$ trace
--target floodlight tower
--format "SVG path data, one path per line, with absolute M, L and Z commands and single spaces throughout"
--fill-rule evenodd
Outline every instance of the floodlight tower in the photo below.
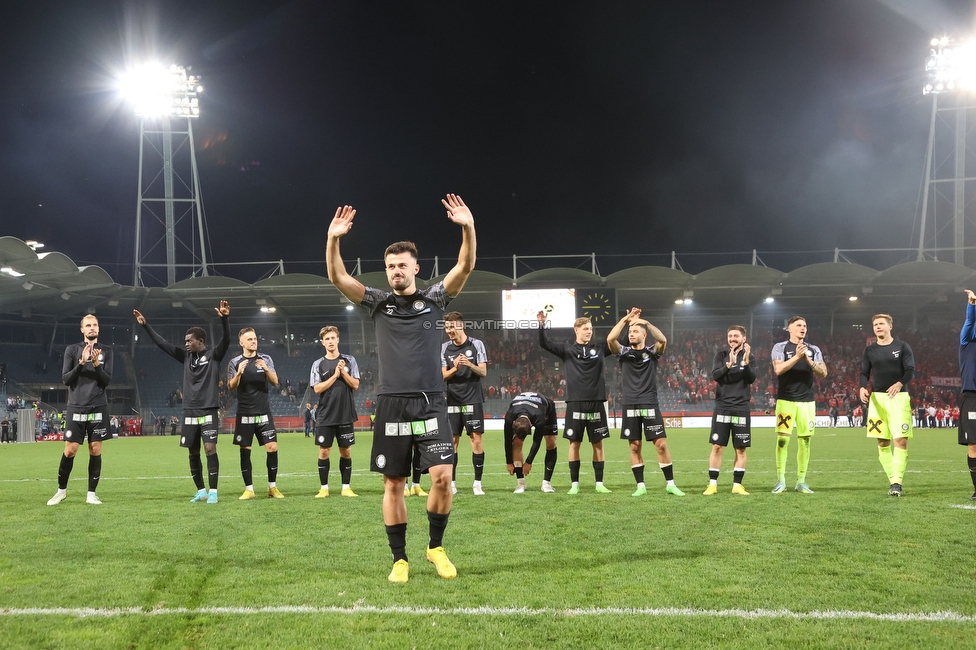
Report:
M 199 97 L 203 90 L 200 77 L 188 74 L 187 68 L 175 65 L 167 67 L 150 65 L 129 73 L 123 82 L 123 89 L 129 97 L 140 120 L 139 173 L 136 218 L 133 286 L 146 286 L 148 280 L 154 284 L 162 284 L 161 274 L 153 274 L 154 269 L 166 269 L 165 286 L 184 278 L 209 275 L 207 254 L 208 244 L 192 127 L 192 122 L 200 116 Z
M 918 262 L 925 259 L 926 249 L 931 249 L 931 259 L 938 259 L 939 236 L 951 226 L 952 234 L 953 262 L 965 265 L 967 205 L 976 200 L 976 175 L 967 176 L 967 168 L 976 172 L 976 138 L 971 143 L 970 132 L 976 124 L 969 112 L 976 110 L 972 102 L 972 94 L 976 89 L 976 39 L 966 40 L 944 36 L 932 39 L 930 51 L 925 63 L 926 77 L 923 94 L 932 96 L 932 108 L 925 168 L 925 178 L 917 257 Z M 931 218 L 931 235 L 926 239 L 927 222 Z M 943 184 L 950 184 L 952 191 L 942 191 Z M 969 208 L 969 213 L 976 212 L 975 208 Z

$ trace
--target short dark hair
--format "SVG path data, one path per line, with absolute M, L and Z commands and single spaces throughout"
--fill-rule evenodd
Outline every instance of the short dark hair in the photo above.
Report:
M 388 246 L 384 253 L 384 257 L 391 255 L 395 255 L 403 253 L 410 253 L 416 260 L 419 257 L 416 245 L 410 241 L 399 241 Z
M 186 334 L 204 342 L 206 342 L 206 331 L 200 327 L 195 326 L 189 328 L 186 332 Z
M 531 429 L 531 421 L 527 415 L 521 415 L 512 422 L 513 433 L 520 437 L 524 437 L 528 435 Z
M 463 323 L 464 319 L 463 315 L 457 311 L 453 311 L 444 315 L 443 320 L 446 322 L 451 322 L 460 321 Z
M 747 336 L 746 328 L 745 330 L 744 326 L 738 325 L 733 325 L 728 328 L 727 332 L 730 331 L 736 331 L 740 332 L 743 336 Z
M 802 320 L 806 323 L 806 319 L 801 316 L 797 315 L 792 317 L 788 320 L 788 325 L 791 325 L 795 322 Z

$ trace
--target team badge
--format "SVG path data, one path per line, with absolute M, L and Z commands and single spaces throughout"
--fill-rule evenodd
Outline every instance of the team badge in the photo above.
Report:
M 630 432 L 630 429 L 624 429 L 623 434 L 625 436 L 629 436 Z
M 181 439 L 181 444 L 185 444 L 186 440 L 185 436 L 182 436 Z
M 720 438 L 719 437 L 718 433 L 714 432 L 713 432 L 711 436 L 712 441 L 716 441 Z
M 424 309 L 426 305 L 424 301 L 422 300 L 416 300 L 413 304 L 413 308 L 418 311 L 422 310 Z
M 375 462 L 376 467 L 381 469 L 385 467 L 387 462 L 386 456 L 381 454 L 376 457 Z
M 903 423 L 902 426 L 902 430 L 904 431 L 908 431 L 909 427 L 910 426 L 906 423 Z
M 649 359 L 649 354 L 646 352 L 644 352 L 642 356 L 643 360 L 646 361 Z
M 573 429 L 569 428 L 571 429 L 566 429 L 566 435 L 568 436 L 572 436 L 573 434 Z
M 591 351 L 590 349 L 589 356 L 592 357 L 596 357 L 597 355 L 597 351 L 596 349 L 592 349 Z
M 235 441 L 237 442 L 241 442 L 241 437 L 242 436 L 238 435 L 235 437 Z
M 471 358 L 474 356 L 473 352 L 470 350 L 465 350 L 464 353 L 466 357 Z
M 67 433 L 66 431 L 65 437 L 66 439 L 70 439 L 72 436 L 71 432 L 69 430 Z
M 325 439 L 325 437 L 323 436 L 319 436 L 318 438 L 318 442 L 320 443 L 324 443 Z

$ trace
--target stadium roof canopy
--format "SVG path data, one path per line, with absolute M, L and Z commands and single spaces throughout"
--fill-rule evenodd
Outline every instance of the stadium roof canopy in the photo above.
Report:
M 665 267 L 639 265 L 602 277 L 576 268 L 549 268 L 522 275 L 515 281 L 505 275 L 475 270 L 460 297 L 451 306 L 467 314 L 489 316 L 499 314 L 503 288 L 614 288 L 619 309 L 637 305 L 648 311 L 672 308 L 678 298 L 692 297 L 697 305 L 718 310 L 750 308 L 770 297 L 801 313 L 837 310 L 855 295 L 865 309 L 892 312 L 938 309 L 944 303 L 957 314 L 963 288 L 976 288 L 976 271 L 960 265 L 934 261 L 902 263 L 882 271 L 847 262 L 819 263 L 784 272 L 760 265 L 738 264 L 716 267 L 695 275 Z M 135 287 L 118 284 L 99 266 L 79 266 L 61 252 L 37 253 L 18 238 L 0 236 L 0 317 L 42 323 L 96 311 L 100 317 L 128 321 L 133 309 L 138 309 L 151 319 L 185 317 L 187 311 L 208 319 L 221 298 L 231 303 L 232 312 L 248 318 L 256 315 L 261 306 L 275 306 L 278 316 L 296 322 L 320 322 L 346 315 L 347 302 L 323 275 L 301 273 L 277 275 L 251 284 L 224 276 L 194 277 L 166 287 Z M 357 276 L 364 284 L 386 287 L 385 273 L 375 272 Z M 424 286 L 444 276 L 418 282 Z

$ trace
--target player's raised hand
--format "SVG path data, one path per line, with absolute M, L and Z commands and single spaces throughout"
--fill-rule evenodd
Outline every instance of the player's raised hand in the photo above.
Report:
M 547 319 L 546 312 L 542 310 L 538 312 L 537 317 L 538 322 L 542 325 L 546 322 L 546 317 Z
M 969 304 L 973 304 L 976 305 L 976 293 L 968 289 L 965 289 L 965 293 L 967 294 Z
M 452 194 L 448 194 L 445 199 L 442 199 L 442 203 L 446 209 L 448 218 L 454 223 L 463 226 L 473 225 L 473 216 L 470 210 L 464 203 L 460 196 Z
M 634 307 L 627 313 L 626 318 L 627 322 L 633 323 L 640 319 L 641 313 L 641 308 Z
M 221 300 L 219 308 L 214 308 L 218 316 L 224 317 L 229 316 L 230 312 L 229 304 L 226 300 Z
M 347 205 L 337 208 L 337 209 L 328 230 L 328 237 L 341 237 L 347 234 L 351 230 L 356 210 L 351 206 Z
M 245 369 L 249 362 L 249 360 L 245 358 L 238 366 L 235 374 L 239 374 L 243 373 Z
M 143 315 L 137 309 L 133 309 L 133 313 L 139 325 L 145 325 L 147 321 Z

